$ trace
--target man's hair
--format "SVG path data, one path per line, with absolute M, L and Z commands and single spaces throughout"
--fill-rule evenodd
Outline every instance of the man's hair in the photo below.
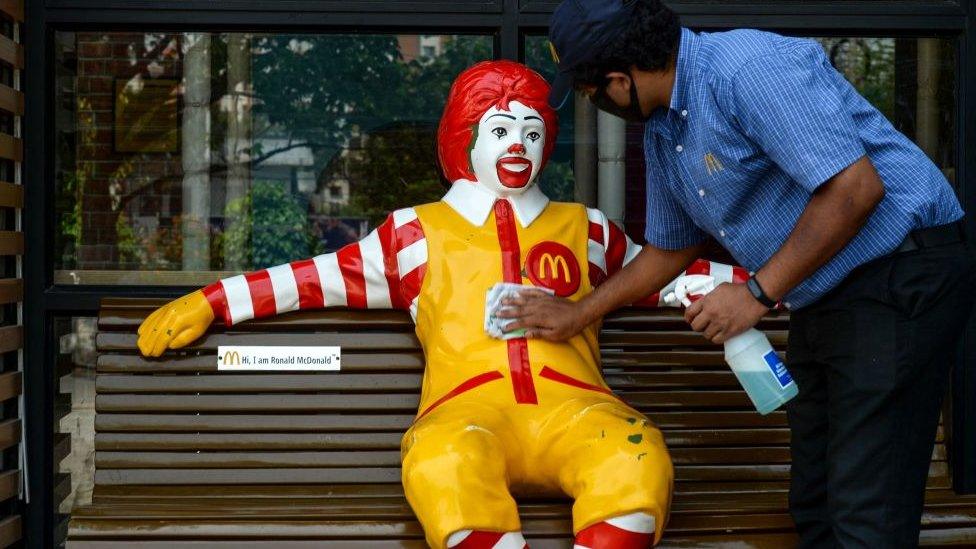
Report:
M 629 26 L 614 39 L 594 59 L 573 68 L 574 86 L 602 86 L 605 81 L 605 75 L 611 72 L 620 72 L 629 73 L 631 67 L 646 71 L 660 71 L 667 68 L 678 47 L 681 29 L 679 16 L 659 0 L 633 0 L 637 3 Z
M 484 113 L 493 107 L 508 111 L 510 102 L 517 101 L 539 112 L 543 120 L 546 131 L 542 166 L 538 167 L 540 174 L 555 145 L 558 131 L 558 119 L 556 113 L 548 104 L 549 86 L 543 77 L 523 64 L 502 60 L 481 62 L 463 71 L 452 85 L 438 131 L 438 158 L 446 178 L 452 183 L 460 179 L 475 180 L 470 160 L 470 152 L 477 137 L 476 129 Z

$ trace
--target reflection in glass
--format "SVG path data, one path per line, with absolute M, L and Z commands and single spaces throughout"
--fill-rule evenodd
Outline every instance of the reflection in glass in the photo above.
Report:
M 336 249 L 363 236 L 394 208 L 439 199 L 444 190 L 435 161 L 434 134 L 451 81 L 461 69 L 492 56 L 492 41 L 488 36 L 402 35 L 344 35 L 58 32 L 57 36 L 56 283 L 203 284 L 229 273 L 260 268 Z
M 552 200 L 565 201 L 574 201 L 579 199 L 579 191 L 576 187 L 573 166 L 575 135 L 574 98 L 572 96 L 559 111 L 559 130 L 557 145 L 544 171 L 539 177 L 539 186 Z M 556 66 L 551 56 L 547 36 L 532 35 L 525 38 L 524 46 L 525 56 L 524 63 L 538 72 L 551 82 L 555 74 Z

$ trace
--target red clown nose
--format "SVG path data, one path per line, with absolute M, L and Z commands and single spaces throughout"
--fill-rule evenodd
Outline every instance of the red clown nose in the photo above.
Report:
M 508 150 L 509 154 L 526 154 L 526 148 L 522 143 L 517 143 L 510 146 Z

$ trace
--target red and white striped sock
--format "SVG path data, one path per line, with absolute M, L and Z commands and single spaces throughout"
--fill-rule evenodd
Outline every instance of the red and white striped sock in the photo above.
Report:
M 451 549 L 528 549 L 528 545 L 525 540 L 521 532 L 507 532 L 509 533 L 464 530 L 453 533 L 448 539 L 447 546 Z
M 575 541 L 574 549 L 646 549 L 653 546 L 655 531 L 655 518 L 647 513 L 637 512 L 606 520 L 590 526 L 579 532 Z

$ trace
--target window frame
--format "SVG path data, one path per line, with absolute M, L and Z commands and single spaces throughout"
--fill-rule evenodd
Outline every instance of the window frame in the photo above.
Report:
M 28 334 L 25 350 L 25 412 L 30 501 L 25 510 L 26 547 L 35 548 L 53 547 L 55 528 L 65 528 L 66 519 L 55 514 L 54 490 L 53 435 L 56 350 L 50 341 L 55 316 L 97 314 L 99 302 L 104 297 L 175 297 L 189 289 L 178 287 L 99 286 L 74 287 L 53 285 L 54 181 L 54 119 L 53 54 L 54 32 L 61 30 L 187 31 L 336 32 L 402 31 L 437 33 L 485 33 L 493 36 L 496 59 L 523 59 L 523 37 L 544 32 L 556 0 L 488 0 L 468 2 L 437 0 L 405 0 L 394 3 L 378 0 L 282 0 L 272 3 L 249 0 L 228 0 L 218 4 L 203 0 L 26 0 L 25 42 L 29 45 L 24 76 L 26 93 L 25 160 L 24 181 L 27 207 L 34 214 L 23 216 L 28 249 L 24 262 L 24 324 Z M 966 147 L 976 136 L 976 110 L 976 34 L 966 29 L 976 29 L 976 3 L 951 0 L 744 0 L 675 0 L 671 4 L 682 16 L 683 24 L 692 28 L 718 30 L 742 27 L 756 27 L 790 34 L 899 36 L 934 35 L 952 38 L 958 51 L 956 65 L 958 189 L 965 210 L 976 213 L 976 167 L 976 147 Z M 953 470 L 956 491 L 976 494 L 976 322 L 970 322 L 956 360 L 965 367 L 956 368 L 952 384 Z M 966 217 L 967 234 L 976 237 L 976 218 Z

